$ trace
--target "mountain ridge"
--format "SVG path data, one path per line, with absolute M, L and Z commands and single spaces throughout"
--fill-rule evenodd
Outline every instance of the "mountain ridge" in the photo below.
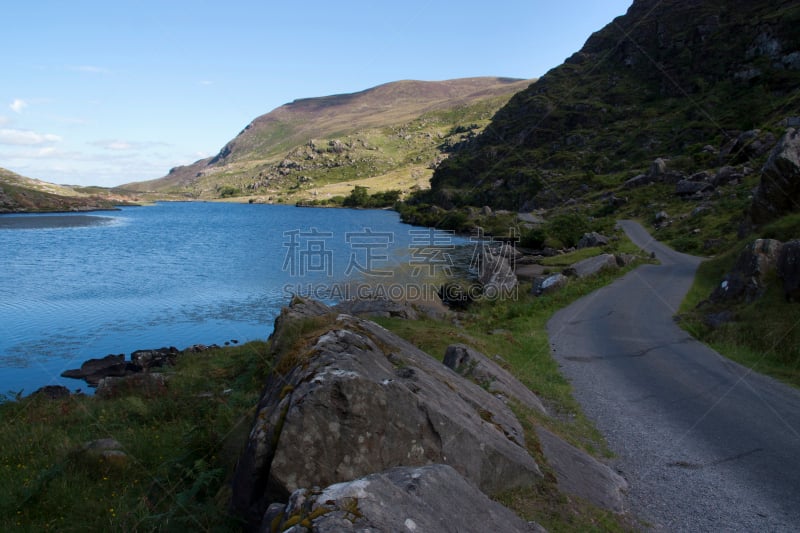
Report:
M 203 178 L 212 175 L 225 176 L 221 181 L 241 190 L 245 189 L 265 175 L 280 170 L 275 168 L 287 154 L 298 147 L 315 140 L 323 139 L 327 141 L 365 131 L 407 124 L 427 114 L 447 111 L 494 99 L 503 99 L 530 84 L 532 80 L 492 77 L 476 77 L 439 81 L 403 80 L 384 84 L 354 93 L 296 99 L 254 119 L 215 155 L 184 166 L 174 167 L 166 176 L 153 180 L 122 185 L 126 189 L 148 191 L 189 192 L 200 197 L 213 197 L 218 194 L 219 180 Z M 341 161 L 334 166 L 346 166 Z M 502 101 L 493 107 L 500 108 Z M 373 178 L 378 172 L 370 172 Z

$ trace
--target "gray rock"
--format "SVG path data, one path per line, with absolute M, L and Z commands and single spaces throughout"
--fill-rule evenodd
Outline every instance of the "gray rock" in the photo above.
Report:
M 502 398 L 510 398 L 530 408 L 545 414 L 547 413 L 540 399 L 529 389 L 506 370 L 485 355 L 470 347 L 463 344 L 454 344 L 447 347 L 443 362 L 448 367 L 494 394 Z
M 718 187 L 744 178 L 744 174 L 740 172 L 735 168 L 730 166 L 722 166 L 712 180 L 713 187 Z
M 678 182 L 675 187 L 675 194 L 682 196 L 687 196 L 708 190 L 713 188 L 712 184 L 702 181 L 692 181 L 688 179 L 685 179 Z
M 734 140 L 728 143 L 720 152 L 720 157 L 723 161 L 727 160 L 734 164 L 741 164 L 760 157 L 770 150 L 775 144 L 776 140 L 773 134 L 769 132 L 763 132 L 757 129 L 747 131 L 742 133 Z
M 782 246 L 781 242 L 773 239 L 757 239 L 741 252 L 732 270 L 727 274 L 722 282 L 713 292 L 711 296 L 711 301 L 721 301 L 743 299 L 747 301 L 751 301 L 758 297 L 763 292 L 766 275 L 776 270 Z
M 76 453 L 78 460 L 85 463 L 92 463 L 99 464 L 105 467 L 123 467 L 127 465 L 129 461 L 127 454 L 123 451 L 123 447 L 120 442 L 112 438 L 105 438 L 84 443 L 84 445 Z
M 542 427 L 537 427 L 536 432 L 540 442 L 544 456 L 555 474 L 559 490 L 582 498 L 600 507 L 619 513 L 625 512 L 624 494 L 628 487 L 627 481 L 618 474 L 585 452 L 566 442 Z
M 373 299 L 356 299 L 344 301 L 332 308 L 335 312 L 359 316 L 366 316 L 389 317 L 417 320 L 419 316 L 416 310 L 408 303 L 379 298 Z
M 668 171 L 667 165 L 667 161 L 662 158 L 656 158 L 651 164 L 648 174 L 654 181 L 656 181 L 663 177 Z
M 577 248 L 580 249 L 590 247 L 595 247 L 604 246 L 609 243 L 609 239 L 605 236 L 596 232 L 592 232 L 588 233 L 584 233 L 577 244 Z
M 777 266 L 778 274 L 782 280 L 785 296 L 788 301 L 800 301 L 800 240 L 793 240 L 784 244 L 779 256 Z
M 442 464 L 417 467 L 399 467 L 351 481 L 331 485 L 316 494 L 302 493 L 303 505 L 291 509 L 287 506 L 281 518 L 276 531 L 313 531 L 317 533 L 362 532 L 426 532 L 459 533 L 471 531 L 500 532 L 544 532 L 538 524 L 524 521 L 511 511 L 489 498 L 451 467 Z M 269 531 L 270 524 L 262 524 L 262 531 Z M 291 524 L 297 524 L 303 529 L 294 529 Z
M 558 273 L 546 277 L 536 278 L 533 283 L 532 292 L 534 295 L 539 296 L 553 292 L 559 289 L 567 284 L 569 280 L 564 274 Z
M 637 260 L 637 256 L 633 254 L 623 253 L 615 254 L 615 259 L 618 267 L 623 267 L 627 266 Z
M 597 256 L 585 259 L 576 263 L 571 266 L 578 278 L 584 278 L 596 274 L 604 269 L 614 269 L 618 267 L 616 257 L 612 254 L 602 254 Z
M 498 398 L 449 369 L 409 343 L 373 323 L 347 315 L 329 316 L 327 324 L 317 323 L 317 332 L 276 360 L 276 369 L 268 378 L 248 442 L 234 475 L 232 505 L 252 523 L 261 519 L 269 503 L 284 501 L 297 488 L 323 486 L 352 479 L 400 465 L 417 466 L 435 463 L 449 464 L 490 496 L 512 488 L 533 486 L 542 478 L 537 464 L 525 449 L 523 431 L 510 409 Z M 284 323 L 275 333 L 297 331 L 285 319 L 294 313 L 289 309 L 278 318 Z
M 761 180 L 754 196 L 750 211 L 753 221 L 758 224 L 762 224 L 783 214 L 797 210 L 800 200 L 800 131 L 790 128 L 776 146 L 762 170 Z
M 518 280 L 515 274 L 512 266 L 513 262 L 513 257 L 503 253 L 503 248 L 496 253 L 489 249 L 485 249 L 481 252 L 478 276 L 479 281 L 483 287 L 483 292 L 485 296 L 491 299 L 500 298 L 506 295 L 513 294 L 518 284 Z
M 79 369 L 73 369 L 67 370 L 61 373 L 62 377 L 85 380 L 91 386 L 97 386 L 101 379 L 108 377 L 119 377 L 132 374 L 141 370 L 140 368 L 126 362 L 124 354 L 115 355 L 111 354 L 102 358 L 90 359 L 84 362 Z
M 175 347 L 163 348 L 147 350 L 140 350 L 134 351 L 131 355 L 131 362 L 145 370 L 147 369 L 173 365 L 180 352 Z

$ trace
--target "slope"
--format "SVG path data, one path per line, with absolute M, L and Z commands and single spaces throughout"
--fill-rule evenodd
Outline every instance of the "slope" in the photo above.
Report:
M 527 86 L 531 81 L 500 78 L 467 78 L 439 82 L 407 81 L 393 82 L 356 93 L 296 100 L 255 119 L 214 157 L 198 161 L 188 166 L 174 168 L 164 178 L 122 186 L 131 190 L 182 193 L 195 197 L 207 198 L 245 195 L 283 201 L 312 197 L 310 190 L 332 183 L 374 178 L 400 170 L 404 178 L 416 177 L 405 185 L 426 184 L 430 173 L 426 167 L 436 165 L 443 150 L 475 134 L 513 94 Z
M 22 176 L 0 167 L 0 213 L 29 212 L 89 211 L 93 210 L 112 209 L 115 204 L 124 203 L 129 200 L 107 190 L 95 188 L 88 192 L 74 188 L 50 183 Z
M 636 0 L 627 13 L 590 37 L 582 49 L 526 90 L 515 95 L 495 116 L 490 126 L 463 151 L 439 165 L 432 179 L 432 191 L 417 201 L 446 207 L 470 205 L 529 211 L 538 208 L 561 208 L 569 202 L 597 218 L 615 214 L 649 219 L 662 210 L 675 222 L 659 238 L 682 249 L 703 253 L 719 250 L 734 241 L 751 190 L 758 180 L 757 173 L 777 139 L 800 112 L 796 89 L 800 84 L 800 5 L 793 1 Z M 732 167 L 724 188 L 687 184 L 678 195 L 675 184 L 683 179 L 708 183 L 726 166 Z M 708 220 L 680 222 L 702 205 Z M 639 184 L 657 182 L 643 189 L 625 181 L 646 174 Z M 621 196 L 608 203 L 611 192 Z

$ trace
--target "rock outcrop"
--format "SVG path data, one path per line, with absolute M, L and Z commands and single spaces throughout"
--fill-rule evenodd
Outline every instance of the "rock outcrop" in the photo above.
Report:
M 569 267 L 569 271 L 579 278 L 585 278 L 596 274 L 605 269 L 616 269 L 618 265 L 616 257 L 612 254 L 602 254 L 597 256 L 585 259 L 578 262 Z
M 773 239 L 757 239 L 743 250 L 739 256 L 732 270 L 727 274 L 722 282 L 714 291 L 711 296 L 711 301 L 721 301 L 740 300 L 751 301 L 758 297 L 764 290 L 764 277 L 777 268 L 778 258 L 782 248 L 781 242 Z
M 578 242 L 576 247 L 579 249 L 590 247 L 596 247 L 608 245 L 609 241 L 608 237 L 596 232 L 590 232 L 584 234 Z
M 302 489 L 292 494 L 287 505 L 277 504 L 270 507 L 263 521 L 269 527 L 264 531 L 298 531 L 292 526 L 299 526 L 317 533 L 407 531 L 454 533 L 480 530 L 490 532 L 544 532 L 543 528 L 532 522 L 526 523 L 508 509 L 490 499 L 454 469 L 446 465 L 431 465 L 419 467 L 399 467 L 351 481 L 332 485 L 319 492 Z
M 483 354 L 463 344 L 455 344 L 447 347 L 443 362 L 447 366 L 463 376 L 469 379 L 504 400 L 512 399 L 529 408 L 545 413 L 547 413 L 540 399 L 506 370 Z
M 506 295 L 513 294 L 518 284 L 517 278 L 514 272 L 513 263 L 515 258 L 511 254 L 507 253 L 510 247 L 505 246 L 496 251 L 488 249 L 482 250 L 478 275 L 479 281 L 483 287 L 483 295 L 489 298 L 500 298 Z
M 61 376 L 76 379 L 83 379 L 91 386 L 96 386 L 103 378 L 110 377 L 120 377 L 132 374 L 142 370 L 131 363 L 125 361 L 124 354 L 115 355 L 111 354 L 102 358 L 90 359 L 84 362 L 79 369 L 72 369 L 62 372 Z
M 767 162 L 762 169 L 761 181 L 754 196 L 750 211 L 753 221 L 757 224 L 762 224 L 789 212 L 800 210 L 800 130 L 789 128 L 771 153 Z
M 783 283 L 784 293 L 787 301 L 796 301 L 800 302 L 800 240 L 793 240 L 784 244 L 779 255 L 777 266 L 778 273 Z
M 277 354 L 276 369 L 268 379 L 246 449 L 237 467 L 233 487 L 233 507 L 255 526 L 271 502 L 285 502 L 297 488 L 323 486 L 351 480 L 397 466 L 449 465 L 489 495 L 535 484 L 542 478 L 539 467 L 526 450 L 522 428 L 512 412 L 501 400 L 374 323 L 346 315 L 334 316 L 325 305 L 296 298 L 292 306 L 278 317 L 272 344 L 287 349 Z
M 628 484 L 621 476 L 585 452 L 564 441 L 546 429 L 539 426 L 536 430 L 544 455 L 555 474 L 559 489 L 566 493 L 578 496 L 600 507 L 619 513 L 624 512 L 624 494 L 627 490 Z

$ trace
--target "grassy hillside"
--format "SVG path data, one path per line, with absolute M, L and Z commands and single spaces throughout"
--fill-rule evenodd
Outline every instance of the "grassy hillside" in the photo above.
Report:
M 800 84 L 800 6 L 795 2 L 753 2 L 710 0 L 692 2 L 637 0 L 627 13 L 590 37 L 581 50 L 527 89 L 515 95 L 468 147 L 439 165 L 432 179 L 432 191 L 417 198 L 417 204 L 435 204 L 446 208 L 470 205 L 528 211 L 540 209 L 580 213 L 588 225 L 598 218 L 635 217 L 651 223 L 657 213 L 664 210 L 670 219 L 658 236 L 681 249 L 698 253 L 714 253 L 735 242 L 751 190 L 758 183 L 758 172 L 776 139 L 784 132 L 788 118 L 800 115 L 796 89 Z M 713 177 L 725 165 L 732 166 L 737 177 L 704 194 L 676 195 L 676 182 L 682 178 L 703 180 L 702 171 Z M 648 173 L 655 159 L 666 159 L 666 178 L 646 187 L 630 188 L 622 186 L 629 178 Z
M 29 212 L 48 212 L 81 211 L 104 209 L 110 209 L 117 205 L 132 202 L 134 198 L 101 188 L 76 188 L 58 185 L 22 176 L 0 167 L 0 213 Z
M 297 100 L 257 118 L 215 156 L 184 167 L 175 167 L 165 178 L 126 185 L 127 189 L 181 194 L 198 198 L 252 198 L 259 201 L 282 202 L 324 200 L 350 192 L 355 181 L 370 180 L 366 185 L 374 192 L 396 189 L 403 191 L 427 187 L 432 170 L 439 161 L 481 131 L 495 112 L 516 92 L 528 86 L 531 81 L 496 78 L 470 78 L 437 82 L 404 81 L 387 84 L 358 93 Z

